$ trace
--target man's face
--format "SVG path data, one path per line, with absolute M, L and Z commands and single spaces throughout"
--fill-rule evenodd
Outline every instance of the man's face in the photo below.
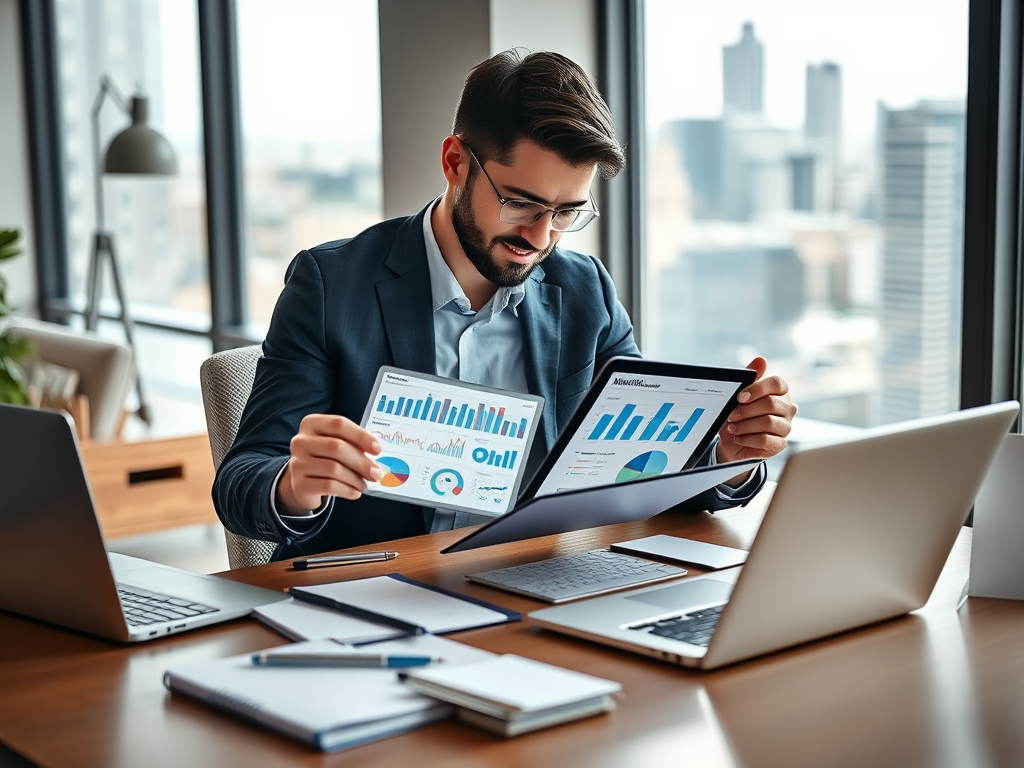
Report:
M 500 220 L 501 203 L 479 166 L 471 160 L 471 169 L 465 186 L 457 189 L 452 210 L 453 228 L 467 257 L 484 278 L 500 286 L 515 286 L 525 281 L 535 267 L 549 255 L 563 234 L 551 229 L 551 214 L 546 214 L 530 226 L 509 225 Z M 522 141 L 515 148 L 510 166 L 487 160 L 487 174 L 502 197 L 529 200 L 553 209 L 589 206 L 589 191 L 597 166 L 571 166 L 553 152 L 528 141 Z

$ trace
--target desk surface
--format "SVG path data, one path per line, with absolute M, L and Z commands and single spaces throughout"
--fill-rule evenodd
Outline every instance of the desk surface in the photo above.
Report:
M 709 673 L 691 671 L 613 649 L 526 627 L 525 622 L 456 634 L 455 639 L 499 653 L 511 652 L 619 681 L 626 694 L 615 713 L 505 740 L 452 721 L 328 756 L 164 690 L 160 676 L 170 666 L 282 645 L 284 639 L 253 621 L 242 620 L 128 648 L 0 613 L 0 741 L 31 760 L 45 766 L 322 765 L 395 766 L 413 760 L 418 766 L 541 765 L 635 766 L 667 762 L 697 766 L 1024 766 L 1024 602 L 972 599 L 959 613 L 954 610 L 968 568 L 970 530 L 963 530 L 929 604 L 916 614 Z M 747 548 L 762 516 L 759 506 L 714 515 L 663 515 L 652 520 L 443 556 L 437 552 L 463 534 L 452 532 L 388 543 L 402 555 L 393 562 L 294 573 L 278 563 L 229 573 L 231 578 L 275 588 L 401 571 L 407 575 L 485 598 L 525 613 L 542 604 L 464 581 L 461 574 L 595 548 L 616 541 L 662 532 Z

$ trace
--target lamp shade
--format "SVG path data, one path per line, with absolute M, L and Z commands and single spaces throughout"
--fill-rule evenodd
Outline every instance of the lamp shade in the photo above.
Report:
M 136 96 L 132 98 L 132 124 L 112 139 L 106 153 L 105 173 L 124 174 L 172 175 L 177 173 L 177 161 L 172 147 L 164 136 L 147 125 L 148 115 L 148 99 Z

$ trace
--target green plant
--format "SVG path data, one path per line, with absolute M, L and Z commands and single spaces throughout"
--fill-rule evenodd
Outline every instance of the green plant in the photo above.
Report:
M 17 361 L 33 353 L 33 345 L 26 339 L 12 339 L 5 333 L 0 336 L 0 402 L 20 404 L 30 404 L 23 376 Z M 0 229 L 0 262 L 17 257 L 22 252 L 15 246 L 21 233 L 16 229 Z M 8 303 L 6 297 L 7 281 L 0 274 L 0 318 L 9 315 L 13 309 Z

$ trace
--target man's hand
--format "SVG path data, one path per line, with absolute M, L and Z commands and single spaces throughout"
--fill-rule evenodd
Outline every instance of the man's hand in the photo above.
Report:
M 320 506 L 324 497 L 332 496 L 353 500 L 358 499 L 366 488 L 366 480 L 378 481 L 383 475 L 383 470 L 365 454 L 378 455 L 381 451 L 380 443 L 373 435 L 346 417 L 336 415 L 312 414 L 303 418 L 298 432 L 290 443 L 291 456 L 278 484 L 275 501 L 279 513 L 285 515 L 304 515 Z
M 747 459 L 767 459 L 779 453 L 785 448 L 797 407 L 790 399 L 788 384 L 778 376 L 763 378 L 767 368 L 767 360 L 758 356 L 747 367 L 756 372 L 755 382 L 741 392 L 738 397 L 739 404 L 732 412 L 720 431 L 720 441 L 717 448 L 717 458 L 721 463 Z

